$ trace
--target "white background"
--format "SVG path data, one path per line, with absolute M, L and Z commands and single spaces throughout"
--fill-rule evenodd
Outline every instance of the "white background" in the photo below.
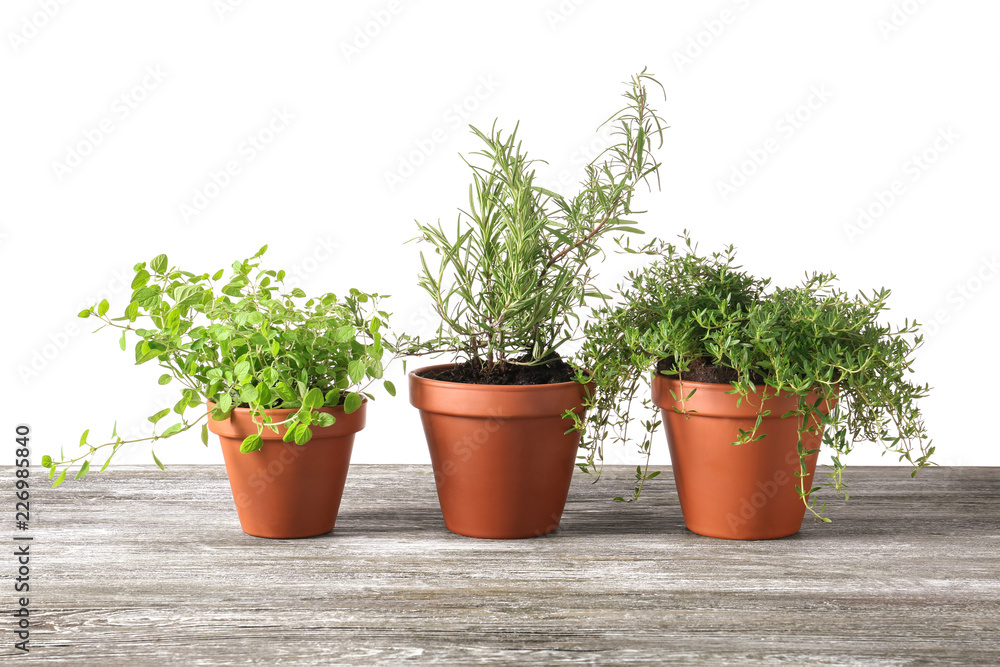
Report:
M 735 243 L 747 268 L 784 285 L 813 270 L 836 271 L 847 289 L 892 288 L 892 317 L 933 323 L 916 361 L 917 378 L 936 388 L 923 405 L 942 465 L 998 465 L 993 343 L 998 326 L 996 162 L 1000 125 L 998 6 L 995 2 L 848 1 L 835 3 L 769 2 L 363 2 L 347 3 L 186 0 L 164 3 L 5 0 L 0 16 L 0 259 L 5 297 L 3 435 L 22 421 L 34 427 L 35 458 L 76 442 L 84 427 L 107 436 L 115 419 L 121 432 L 141 434 L 146 416 L 175 400 L 173 390 L 156 386 L 156 366 L 134 367 L 110 331 L 92 336 L 75 312 L 108 296 L 116 313 L 128 303 L 131 265 L 162 252 L 190 271 L 215 271 L 269 243 L 268 264 L 289 270 L 311 294 L 359 288 L 393 294 L 394 327 L 425 335 L 433 326 L 424 297 L 415 286 L 419 249 L 410 243 L 415 219 L 451 221 L 467 197 L 468 173 L 457 154 L 476 148 L 465 124 L 516 123 L 532 156 L 549 160 L 544 180 L 577 182 L 581 165 L 606 144 L 595 128 L 618 108 L 622 80 L 646 65 L 667 88 L 660 110 L 670 123 L 662 153 L 662 190 L 642 195 L 645 229 L 667 238 L 690 228 L 704 251 Z M 428 463 L 418 414 L 409 404 L 401 365 L 388 371 L 401 391 L 396 400 L 380 395 L 355 446 L 355 463 Z M 166 464 L 222 462 L 218 446 L 185 435 L 160 444 L 156 452 Z M 293 117 L 256 153 L 245 142 L 270 124 L 276 111 Z M 241 170 L 224 188 L 213 189 L 211 177 L 235 159 Z M 892 463 L 872 448 L 848 457 L 851 464 Z M 606 282 L 617 281 L 626 265 L 614 256 L 601 268 Z M 206 188 L 215 197 L 195 216 L 181 213 Z M 150 463 L 148 446 L 121 454 L 121 463 Z M 669 463 L 661 434 L 653 463 Z M 633 460 L 631 452 L 611 452 L 612 463 Z M 102 126 L 110 129 L 94 147 L 86 144 Z M 859 208 L 873 211 L 859 226 Z

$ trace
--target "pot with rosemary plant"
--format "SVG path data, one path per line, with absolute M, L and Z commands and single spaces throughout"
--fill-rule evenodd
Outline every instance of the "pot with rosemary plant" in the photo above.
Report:
M 558 527 L 570 485 L 580 439 L 566 415 L 582 415 L 587 374 L 561 357 L 558 349 L 578 333 L 578 309 L 596 292 L 592 262 L 601 252 L 599 242 L 606 237 L 637 231 L 627 216 L 633 215 L 632 198 L 638 186 L 659 170 L 651 149 L 662 140 L 663 122 L 649 106 L 646 85 L 656 81 L 644 71 L 628 82 L 626 107 L 610 119 L 619 140 L 587 167 L 581 192 L 571 199 L 537 185 L 533 161 L 526 156 L 515 130 L 507 136 L 495 127 L 488 133 L 471 128 L 484 147 L 474 154 L 469 209 L 461 213 L 453 236 L 440 225 L 419 224 L 420 240 L 431 245 L 441 261 L 432 269 L 423 253 L 419 283 L 432 299 L 442 323 L 432 340 L 410 341 L 409 354 L 453 354 L 459 362 L 422 368 L 409 373 L 411 403 L 420 410 L 433 464 L 440 504 L 447 528 L 458 534 L 484 538 L 520 538 L 548 534 Z
M 120 346 L 124 351 L 134 335 L 135 364 L 154 362 L 164 369 L 158 384 L 180 383 L 180 401 L 149 417 L 154 434 L 127 441 L 113 428 L 109 442 L 91 446 L 89 429 L 80 439 L 80 454 L 42 459 L 57 487 L 78 463 L 77 479 L 84 477 L 101 456 L 108 454 L 100 470 L 104 471 L 119 448 L 142 441 L 153 444 L 153 461 L 163 469 L 154 447 L 161 441 L 201 426 L 201 440 L 207 447 L 209 430 L 219 436 L 241 525 L 247 534 L 273 538 L 299 538 L 327 533 L 333 529 L 345 484 L 355 434 L 365 426 L 368 386 L 383 375 L 383 359 L 387 347 L 380 332 L 389 315 L 378 308 L 379 296 L 352 289 L 345 298 L 329 294 L 309 299 L 301 289 L 284 287 L 285 273 L 259 267 L 266 245 L 253 258 L 233 263 L 231 273 L 197 274 L 169 266 L 166 255 L 136 265 L 130 302 L 122 317 L 110 318 L 107 300 L 80 313 L 80 317 L 99 319 L 100 328 L 121 329 Z M 177 421 L 161 430 L 171 412 Z M 385 381 L 387 392 L 394 394 L 392 383 Z
M 817 518 L 827 522 L 813 479 L 821 443 L 833 454 L 826 484 L 847 498 L 842 458 L 860 441 L 876 443 L 918 469 L 929 464 L 934 449 L 928 439 L 917 403 L 930 389 L 909 381 L 913 352 L 922 343 L 915 321 L 896 328 L 880 323 L 890 292 L 884 289 L 852 296 L 838 289 L 834 274 L 814 273 L 796 287 L 772 288 L 770 280 L 754 277 L 737 265 L 733 247 L 704 258 L 685 234 L 682 248 L 656 241 L 637 251 L 657 256 L 657 262 L 631 274 L 620 291 L 620 303 L 599 308 L 588 328 L 584 358 L 591 364 L 596 389 L 589 421 L 588 456 L 580 467 L 598 475 L 603 441 L 625 441 L 632 418 L 628 413 L 653 367 L 652 398 L 666 431 L 677 489 L 687 528 L 702 535 L 733 539 L 772 539 L 798 533 L 807 509 Z M 648 465 L 638 467 L 633 500 L 656 472 L 648 472 L 652 434 L 660 422 L 654 414 L 642 422 L 641 450 Z

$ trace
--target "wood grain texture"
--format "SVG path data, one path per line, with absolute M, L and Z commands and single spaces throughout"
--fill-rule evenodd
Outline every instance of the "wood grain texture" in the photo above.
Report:
M 206 466 L 117 469 L 54 490 L 33 488 L 32 653 L 13 657 L 10 617 L 5 614 L 0 661 L 5 664 L 134 665 L 485 663 L 494 661 L 535 663 L 884 664 L 1000 664 L 1000 468 L 947 468 L 924 470 L 913 480 L 900 468 L 851 468 L 852 500 L 830 504 L 831 525 L 806 524 L 799 535 L 779 541 L 742 543 L 702 537 L 685 531 L 669 469 L 651 484 L 639 504 L 614 503 L 609 498 L 629 488 L 629 469 L 612 469 L 598 486 L 580 474 L 575 481 L 560 530 L 550 536 L 520 541 L 484 541 L 452 535 L 443 527 L 428 466 L 353 466 L 334 533 L 296 542 L 253 538 L 240 532 L 224 469 Z M 12 469 L 1 471 L 7 487 Z

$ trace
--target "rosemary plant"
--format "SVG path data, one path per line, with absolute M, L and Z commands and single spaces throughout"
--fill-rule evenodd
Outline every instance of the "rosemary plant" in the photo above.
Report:
M 801 437 L 812 415 L 825 426 L 823 442 L 834 453 L 826 484 L 848 498 L 841 457 L 851 452 L 859 441 L 874 442 L 913 466 L 913 473 L 930 462 L 934 449 L 927 435 L 917 403 L 930 389 L 909 381 L 914 352 L 922 342 L 917 323 L 908 320 L 898 329 L 879 322 L 891 293 L 886 289 L 851 296 L 837 288 L 834 274 L 812 273 L 797 287 L 772 287 L 770 280 L 752 276 L 737 265 L 734 247 L 702 257 L 685 232 L 682 248 L 658 240 L 638 250 L 622 245 L 624 252 L 653 254 L 658 260 L 644 269 L 632 272 L 619 288 L 619 302 L 598 307 L 586 329 L 585 361 L 592 370 L 596 390 L 587 423 L 578 421 L 579 428 L 588 432 L 579 468 L 599 477 L 605 441 L 626 442 L 632 421 L 639 421 L 642 429 L 640 452 L 646 456 L 646 466 L 637 467 L 633 501 L 639 497 L 644 482 L 657 474 L 647 471 L 652 437 L 660 423 L 654 408 L 643 396 L 653 371 L 680 378 L 684 396 L 683 377 L 694 367 L 714 367 L 729 375 L 732 392 L 746 398 L 765 385 L 765 395 L 785 394 L 798 397 L 797 409 L 781 417 L 798 419 L 800 470 L 796 489 L 808 508 L 821 519 L 826 504 L 817 505 L 817 487 L 805 489 L 806 458 L 818 450 L 804 448 Z M 766 437 L 757 431 L 768 412 L 761 412 L 754 429 L 740 432 L 732 444 L 739 446 Z M 641 401 L 649 418 L 637 419 L 630 415 L 630 406 Z M 826 416 L 818 409 L 823 401 L 836 399 L 836 408 Z
M 604 237 L 639 232 L 634 221 L 633 197 L 639 184 L 658 174 L 659 163 L 654 159 L 653 149 L 662 145 L 663 121 L 649 105 L 647 83 L 659 84 L 644 70 L 627 82 L 626 105 L 609 119 L 617 141 L 587 166 L 580 192 L 570 198 L 537 185 L 534 164 L 523 148 L 516 131 L 506 135 L 494 125 L 488 133 L 471 128 L 484 147 L 472 154 L 468 210 L 461 210 L 452 233 L 438 224 L 418 224 L 421 240 L 431 245 L 439 260 L 433 268 L 422 252 L 419 283 L 431 297 L 442 322 L 434 338 L 411 341 L 410 354 L 454 353 L 472 366 L 478 382 L 490 384 L 513 367 L 546 364 L 559 359 L 557 349 L 573 337 L 581 325 L 577 310 L 591 297 L 602 296 L 593 285 L 595 257 L 602 252 L 600 243 Z

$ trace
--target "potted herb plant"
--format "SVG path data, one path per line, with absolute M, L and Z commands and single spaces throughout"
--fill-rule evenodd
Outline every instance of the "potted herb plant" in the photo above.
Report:
M 636 231 L 632 201 L 637 187 L 659 171 L 651 150 L 662 142 L 663 122 L 649 106 L 646 84 L 655 80 L 644 71 L 628 82 L 625 107 L 610 119 L 618 141 L 587 166 L 581 192 L 570 198 L 537 185 L 534 167 L 514 131 L 506 135 L 494 126 L 488 134 L 472 127 L 483 148 L 473 154 L 469 209 L 461 211 L 452 234 L 440 224 L 419 224 L 420 239 L 432 247 L 440 262 L 432 268 L 423 254 L 419 284 L 428 292 L 442 323 L 432 339 L 411 341 L 410 354 L 453 354 L 457 362 L 417 369 L 409 374 L 410 400 L 420 411 L 434 469 L 439 500 L 447 527 L 457 534 L 486 538 L 520 538 L 552 533 L 558 526 L 570 486 L 580 438 L 564 415 L 583 414 L 587 375 L 560 355 L 559 349 L 578 334 L 578 310 L 591 297 L 601 296 L 592 283 L 602 238 Z
M 82 434 L 79 455 L 42 458 L 57 487 L 78 463 L 77 479 L 84 477 L 99 457 L 108 454 L 100 470 L 104 470 L 120 447 L 139 442 L 152 442 L 154 463 L 163 468 L 155 453 L 155 444 L 201 425 L 201 439 L 207 446 L 209 430 L 219 436 L 241 525 L 246 533 L 260 537 L 293 538 L 323 534 L 333 530 L 345 483 L 355 434 L 365 426 L 368 386 L 383 375 L 385 348 L 380 330 L 389 315 L 378 308 L 379 296 L 352 290 L 344 299 L 331 294 L 309 299 L 301 289 L 284 288 L 285 272 L 260 268 L 259 260 L 266 250 L 266 245 L 252 258 L 234 263 L 231 272 L 193 273 L 169 266 L 166 255 L 136 265 L 131 300 L 121 317 L 110 318 L 107 300 L 80 313 L 80 317 L 99 319 L 101 328 L 120 329 L 120 349 L 125 350 L 133 336 L 136 365 L 155 361 L 164 370 L 158 384 L 180 384 L 180 401 L 149 417 L 154 434 L 129 440 L 120 436 L 115 425 L 108 443 L 89 445 L 89 430 Z M 386 380 L 385 389 L 393 395 L 393 385 Z
M 837 288 L 834 274 L 814 273 L 795 287 L 772 287 L 769 279 L 756 278 L 737 265 L 734 248 L 702 257 L 686 234 L 683 248 L 657 241 L 638 250 L 658 257 L 654 264 L 632 273 L 620 291 L 620 302 L 598 308 L 588 328 L 584 357 L 593 369 L 594 398 L 589 420 L 589 455 L 580 467 L 598 475 L 602 442 L 628 439 L 629 409 L 637 400 L 652 367 L 652 396 L 666 431 L 677 489 L 687 528 L 699 534 L 730 539 L 771 539 L 797 533 L 807 509 L 826 522 L 813 482 L 818 452 L 824 443 L 833 454 L 827 484 L 847 497 L 841 457 L 853 450 L 856 441 L 872 441 L 917 468 L 927 465 L 934 450 L 927 436 L 917 403 L 930 389 L 910 382 L 912 355 L 921 342 L 917 324 L 907 321 L 897 329 L 879 321 L 887 309 L 888 289 L 850 295 Z M 646 455 L 647 467 L 637 468 L 634 500 L 654 473 L 647 472 L 651 438 L 660 421 L 654 416 L 642 422 L 644 436 L 639 450 Z

